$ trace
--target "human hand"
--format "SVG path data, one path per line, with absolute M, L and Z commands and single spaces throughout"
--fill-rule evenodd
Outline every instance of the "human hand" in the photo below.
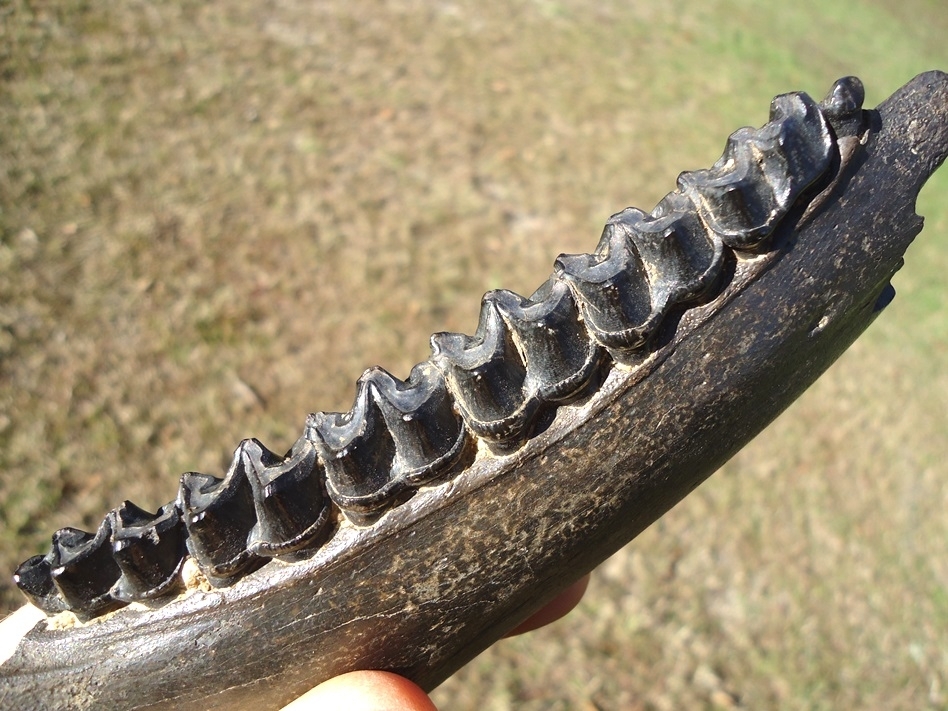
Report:
M 393 673 L 381 671 L 354 671 L 331 679 L 319 685 L 284 708 L 283 711 L 322 711 L 326 709 L 344 709 L 348 711 L 437 711 L 435 705 L 424 691 L 410 680 Z M 589 580 L 588 574 L 568 588 L 546 606 L 511 631 L 507 636 L 517 635 L 547 625 L 565 615 L 578 604 L 586 590 Z

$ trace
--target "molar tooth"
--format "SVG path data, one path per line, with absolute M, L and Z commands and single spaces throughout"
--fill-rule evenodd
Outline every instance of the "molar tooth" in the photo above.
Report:
M 791 93 L 775 97 L 771 105 L 770 122 L 760 130 L 760 135 L 768 137 L 766 148 L 771 155 L 779 156 L 786 164 L 785 173 L 790 185 L 785 202 L 780 203 L 783 212 L 777 219 L 779 220 L 800 194 L 821 177 L 828 170 L 837 150 L 827 119 L 817 103 L 804 93 Z
M 170 591 L 181 582 L 178 575 L 186 552 L 185 539 L 185 528 L 178 510 L 173 503 L 162 506 L 155 515 L 150 513 L 127 501 L 108 514 L 112 531 L 112 549 L 113 557 L 123 573 L 110 592 L 115 599 L 128 602 L 156 597 Z
M 312 443 L 304 436 L 297 441 L 285 458 L 277 457 L 256 440 L 249 440 L 241 450 L 245 468 L 253 490 L 257 521 L 250 535 L 248 548 L 257 555 L 270 557 L 290 554 L 312 546 L 324 531 L 329 519 L 329 503 L 323 490 L 316 451 Z
M 772 103 L 770 121 L 759 129 L 742 128 L 729 137 L 724 154 L 711 168 L 680 174 L 678 182 L 679 190 L 690 198 L 709 228 L 719 234 L 727 245 L 735 249 L 752 249 L 769 236 L 800 195 L 827 172 L 836 149 L 825 117 L 813 100 L 803 93 L 777 96 Z
M 312 413 L 307 419 L 305 436 L 313 443 L 326 470 L 328 492 L 333 501 L 356 523 L 366 523 L 404 488 L 404 483 L 393 476 L 395 444 L 375 401 L 370 395 L 369 383 L 364 375 L 358 382 L 355 404 L 349 413 Z
M 113 558 L 110 544 L 111 526 L 107 517 L 100 525 L 95 535 L 73 528 L 62 528 L 53 535 L 52 556 L 50 560 L 52 580 L 67 608 L 81 616 L 94 616 L 124 605 L 111 597 L 109 592 L 122 572 Z
M 236 450 L 229 470 L 223 479 L 196 472 L 182 474 L 177 502 L 188 533 L 187 548 L 212 584 L 219 586 L 229 585 L 239 577 L 266 562 L 247 549 L 248 536 L 256 522 L 252 491 L 245 469 L 245 460 L 242 453 L 249 440 L 243 440 Z
M 649 215 L 635 208 L 629 208 L 611 217 L 609 223 L 625 231 L 626 238 L 634 244 L 648 274 L 652 304 L 652 320 L 661 320 L 674 305 L 696 300 L 709 292 L 721 273 L 724 255 L 724 244 L 715 234 L 708 231 L 690 208 L 690 203 L 681 193 L 669 193 Z
M 765 238 L 772 230 L 780 215 L 780 193 L 785 198 L 788 191 L 786 181 L 776 186 L 765 180 L 763 162 L 770 161 L 769 170 L 770 176 L 778 176 L 782 161 L 762 150 L 751 129 L 741 129 L 729 138 L 724 155 L 709 169 L 682 173 L 678 179 L 679 190 L 690 197 L 711 230 L 722 236 L 728 245 L 736 248 L 752 246 Z
M 414 366 L 406 383 L 380 368 L 373 368 L 365 372 L 364 377 L 392 435 L 396 450 L 395 472 L 409 485 L 417 486 L 436 478 L 451 468 L 461 456 L 468 441 L 467 431 L 463 420 L 455 410 L 442 373 L 429 361 Z
M 621 362 L 632 352 L 642 347 L 651 335 L 652 323 L 652 306 L 646 270 L 634 246 L 625 238 L 625 231 L 613 224 L 606 224 L 597 254 L 560 255 L 555 262 L 555 276 L 568 283 L 574 294 L 590 333 L 596 341 L 609 350 L 613 357 Z
M 525 357 L 527 373 L 526 380 L 528 392 L 537 396 L 544 402 L 568 402 L 584 394 L 595 377 L 605 355 L 598 344 L 590 339 L 580 317 L 579 309 L 568 286 L 552 277 L 528 299 L 509 291 L 499 290 L 488 293 L 485 298 L 493 303 L 511 331 Z
M 525 392 L 526 369 L 508 328 L 493 302 L 485 300 L 482 304 L 478 329 L 473 337 L 454 333 L 436 333 L 431 337 L 432 361 L 442 372 L 470 429 L 493 446 L 504 448 L 518 445 L 526 435 L 524 429 L 538 403 Z

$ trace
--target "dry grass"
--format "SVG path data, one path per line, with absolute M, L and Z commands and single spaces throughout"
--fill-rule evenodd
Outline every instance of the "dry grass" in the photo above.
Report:
M 253 434 L 277 449 L 290 445 L 309 409 L 347 409 L 358 373 L 377 362 L 402 376 L 425 355 L 428 332 L 474 329 L 480 293 L 500 285 L 526 294 L 544 279 L 557 252 L 591 249 L 605 216 L 629 203 L 648 208 L 673 186 L 676 171 L 711 165 L 731 129 L 764 122 L 771 95 L 799 87 L 818 94 L 846 72 L 865 78 L 871 106 L 920 70 L 948 66 L 948 12 L 935 2 L 778 3 L 771 6 L 715 0 L 674 12 L 668 4 L 540 0 L 519 5 L 459 2 L 103 3 L 66 0 L 55 4 L 15 0 L 0 7 L 0 413 L 0 570 L 45 547 L 51 530 L 66 525 L 90 528 L 124 497 L 153 508 L 173 497 L 181 470 L 222 471 L 237 440 Z M 902 296 L 847 356 L 780 421 L 666 518 L 603 567 L 579 611 L 549 629 L 497 645 L 435 693 L 445 709 L 948 708 L 947 370 L 948 334 L 943 276 L 948 270 L 948 178 L 942 173 L 922 196 L 929 227 L 896 284 Z M 16 592 L 3 582 L 3 605 L 18 605 Z

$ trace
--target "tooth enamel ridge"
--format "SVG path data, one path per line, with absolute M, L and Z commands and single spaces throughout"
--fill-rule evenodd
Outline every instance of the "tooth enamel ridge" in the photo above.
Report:
M 253 492 L 247 473 L 247 450 L 260 445 L 253 440 L 244 440 L 235 451 L 231 466 L 223 479 L 196 472 L 185 473 L 181 478 L 177 505 L 181 512 L 187 532 L 187 549 L 213 584 L 221 586 L 230 584 L 242 575 L 263 564 L 264 560 L 247 549 L 247 540 L 256 522 Z
M 145 511 L 127 500 L 120 507 L 110 512 L 108 519 L 112 530 L 112 554 L 122 574 L 110 590 L 111 597 L 123 603 L 151 599 L 176 590 L 182 586 L 179 574 L 186 548 L 185 541 L 185 528 L 178 509 L 172 504 L 167 504 L 154 514 Z
M 595 391 L 614 363 L 631 364 L 648 351 L 671 313 L 712 299 L 728 276 L 724 264 L 738 253 L 768 251 L 777 231 L 790 214 L 802 215 L 809 199 L 830 183 L 842 160 L 837 140 L 861 136 L 867 126 L 862 83 L 852 76 L 837 81 L 819 105 L 803 93 L 780 95 L 772 101 L 769 123 L 758 129 L 743 128 L 729 136 L 722 156 L 710 169 L 681 173 L 676 187 L 649 213 L 630 207 L 610 217 L 593 254 L 560 255 L 550 278 L 527 299 L 507 290 L 485 294 L 475 335 L 439 332 L 431 337 L 432 355 L 403 381 L 376 367 L 359 378 L 354 405 L 347 413 L 313 413 L 307 418 L 303 434 L 284 457 L 278 456 L 252 438 L 241 442 L 223 479 L 190 471 L 181 477 L 177 499 L 152 514 L 126 501 L 108 514 L 94 534 L 67 527 L 55 533 L 48 553 L 31 557 L 18 567 L 13 579 L 27 598 L 50 615 L 69 609 L 84 620 L 133 602 L 169 597 L 183 588 L 180 571 L 186 555 L 192 557 L 213 586 L 227 586 L 275 558 L 290 562 L 309 556 L 330 538 L 344 517 L 357 526 L 370 525 L 421 487 L 447 480 L 474 459 L 478 440 L 500 456 L 522 447 L 560 407 L 581 401 Z
M 319 466 L 315 448 L 310 440 L 301 436 L 284 458 L 278 457 L 255 440 L 249 440 L 242 449 L 244 464 L 253 493 L 256 521 L 249 535 L 247 550 L 260 557 L 271 557 L 291 554 L 311 547 L 325 531 L 329 520 L 330 507 L 317 470 Z
M 121 603 L 110 596 L 109 592 L 121 574 L 119 567 L 112 556 L 110 542 L 111 526 L 107 517 L 94 534 L 89 533 L 73 528 L 62 528 L 54 534 L 50 562 L 52 583 L 68 609 L 81 611 L 89 615 L 97 615 L 118 607 Z

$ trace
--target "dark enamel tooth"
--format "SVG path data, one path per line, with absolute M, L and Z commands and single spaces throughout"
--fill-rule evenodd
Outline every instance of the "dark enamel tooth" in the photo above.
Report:
M 469 428 L 489 443 L 504 446 L 517 443 L 523 438 L 525 425 L 538 404 L 529 398 L 525 390 L 526 368 L 509 330 L 493 302 L 487 300 L 482 302 L 479 325 L 474 337 L 453 333 L 436 333 L 431 337 L 432 361 L 442 372 Z
M 652 303 L 652 318 L 663 318 L 672 306 L 699 298 L 710 290 L 720 276 L 724 255 L 724 246 L 720 238 L 708 231 L 690 208 L 690 201 L 679 193 L 669 193 L 649 215 L 635 208 L 629 208 L 613 216 L 608 223 L 616 229 L 624 230 L 626 239 L 634 244 L 647 272 Z
M 559 255 L 554 266 L 556 278 L 567 282 L 573 291 L 591 336 L 621 362 L 629 352 L 639 348 L 646 342 L 653 328 L 651 298 L 646 270 L 634 247 L 625 237 L 624 230 L 616 229 L 614 225 L 606 225 L 600 244 L 600 250 L 595 254 Z
M 723 156 L 709 169 L 683 173 L 678 178 L 679 190 L 690 198 L 709 228 L 720 235 L 728 246 L 737 249 L 753 249 L 770 234 L 802 192 L 824 175 L 830 164 L 835 148 L 825 117 L 816 104 L 804 93 L 780 95 L 772 102 L 770 122 L 759 129 L 742 128 L 729 137 Z
M 761 174 L 762 167 L 754 152 L 754 130 L 741 129 L 729 138 L 723 156 L 711 169 L 682 173 L 678 179 L 679 190 L 690 197 L 710 229 L 721 236 L 728 245 L 735 248 L 752 246 L 763 240 L 772 230 L 780 216 L 779 196 L 774 191 L 786 192 L 785 185 L 774 185 L 764 180 Z M 770 161 L 769 173 L 786 172 L 778 155 L 764 158 Z
M 108 514 L 112 530 L 112 554 L 122 573 L 110 592 L 114 598 L 126 602 L 153 598 L 168 592 L 181 585 L 179 573 L 186 552 L 185 539 L 185 527 L 179 512 L 173 503 L 165 505 L 155 515 L 146 511 L 126 500 L 122 505 Z
M 356 523 L 365 523 L 367 517 L 380 510 L 404 488 L 404 483 L 394 476 L 395 444 L 365 379 L 360 377 L 354 407 L 347 413 L 312 413 L 307 419 L 305 436 L 314 444 L 325 469 L 329 496 Z
M 819 179 L 830 167 L 836 148 L 826 117 L 818 104 L 805 93 L 792 93 L 778 96 L 772 102 L 769 123 L 760 129 L 762 154 L 779 154 L 786 165 L 790 187 L 781 205 L 784 214 L 803 191 Z M 769 176 L 773 182 L 777 176 Z
M 52 571 L 49 556 L 38 555 L 30 558 L 19 565 L 14 574 L 14 582 L 29 600 L 33 604 L 49 614 L 55 614 L 66 609 L 65 602 L 59 596 L 51 576 Z
M 231 465 L 224 479 L 196 472 L 185 473 L 181 478 L 177 502 L 188 533 L 187 548 L 211 583 L 217 586 L 228 585 L 240 576 L 265 562 L 247 549 L 248 537 L 256 522 L 255 509 L 251 485 L 246 474 L 243 450 L 250 440 L 245 440 L 237 447 Z
M 412 486 L 417 486 L 438 477 L 447 470 L 461 457 L 468 438 L 464 422 L 455 409 L 442 373 L 431 362 L 424 362 L 413 367 L 407 382 L 399 380 L 381 368 L 372 368 L 363 375 L 392 435 L 396 450 L 396 475 Z
M 109 521 L 106 517 L 94 535 L 74 528 L 62 528 L 53 535 L 53 549 L 51 561 L 51 575 L 54 584 L 65 604 L 66 608 L 80 615 L 94 616 L 125 604 L 112 599 L 110 591 L 122 572 L 113 558 L 110 539 L 112 530 Z
M 526 361 L 528 391 L 535 394 L 544 402 L 567 402 L 584 393 L 603 362 L 604 353 L 597 343 L 590 340 L 581 319 L 579 309 L 568 286 L 560 281 L 551 278 L 528 299 L 509 291 L 501 290 L 490 292 L 484 298 L 492 302 L 513 334 Z
M 850 76 L 837 80 L 820 105 L 827 118 L 831 123 L 838 138 L 857 135 L 863 130 L 864 126 L 862 109 L 865 96 L 864 86 L 858 78 Z
M 312 546 L 324 531 L 329 519 L 329 502 L 322 486 L 315 447 L 303 436 L 294 445 L 284 460 L 268 450 L 256 440 L 248 440 L 241 450 L 245 460 L 244 465 L 253 490 L 257 522 L 250 535 L 248 548 L 257 555 L 270 557 L 290 554 Z

